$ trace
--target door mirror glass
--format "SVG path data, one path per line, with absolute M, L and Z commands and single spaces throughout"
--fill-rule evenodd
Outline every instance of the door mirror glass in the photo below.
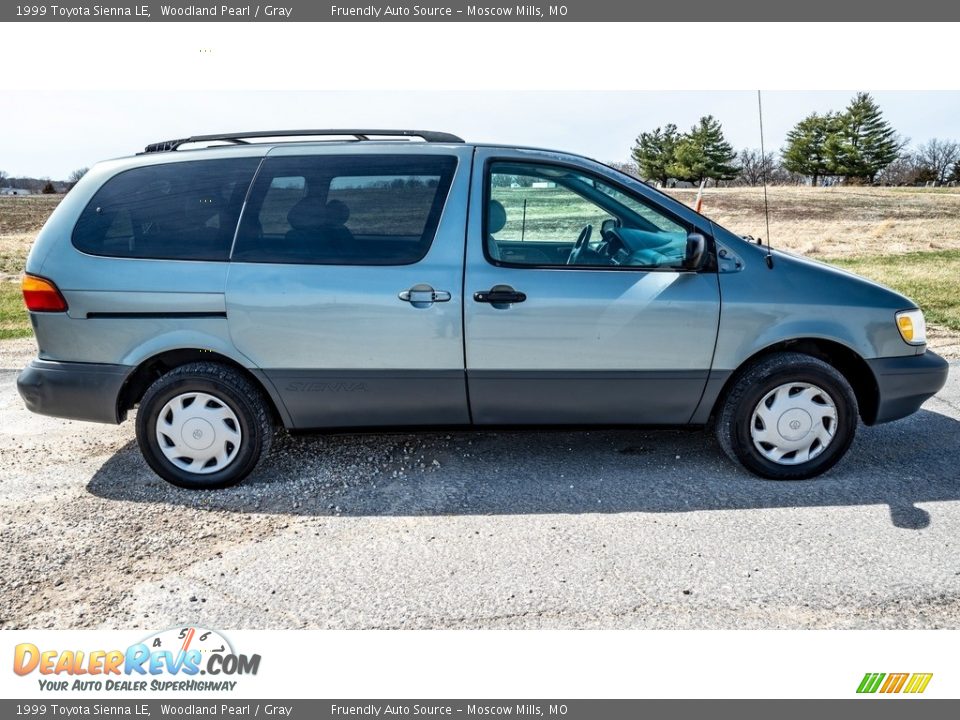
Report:
M 685 256 L 683 265 L 685 269 L 695 271 L 702 269 L 706 262 L 707 258 L 707 245 L 706 238 L 701 233 L 689 233 L 687 236 Z

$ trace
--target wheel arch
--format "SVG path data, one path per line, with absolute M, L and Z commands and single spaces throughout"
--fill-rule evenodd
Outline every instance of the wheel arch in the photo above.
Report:
M 709 405 L 709 413 L 706 419 L 707 423 L 714 418 L 730 390 L 743 373 L 760 359 L 779 352 L 795 352 L 815 357 L 829 364 L 842 374 L 853 390 L 857 401 L 860 417 L 866 425 L 873 425 L 876 421 L 879 403 L 879 388 L 873 372 L 862 356 L 846 344 L 833 340 L 815 337 L 802 337 L 778 341 L 759 350 L 747 358 L 734 370 L 727 377 Z
M 117 416 L 121 421 L 126 418 L 126 413 L 140 401 L 149 386 L 162 375 L 180 366 L 195 362 L 208 362 L 227 366 L 242 374 L 263 392 L 268 404 L 272 420 L 290 427 L 288 413 L 273 385 L 264 375 L 243 365 L 233 358 L 213 350 L 198 348 L 177 348 L 163 351 L 141 361 L 129 374 L 121 389 L 117 399 Z

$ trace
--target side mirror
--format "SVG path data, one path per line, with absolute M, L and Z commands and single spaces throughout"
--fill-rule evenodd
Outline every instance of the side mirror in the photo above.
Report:
M 695 271 L 699 271 L 706 263 L 708 257 L 707 250 L 707 242 L 705 236 L 699 233 L 689 233 L 687 237 L 686 247 L 683 267 L 688 270 Z

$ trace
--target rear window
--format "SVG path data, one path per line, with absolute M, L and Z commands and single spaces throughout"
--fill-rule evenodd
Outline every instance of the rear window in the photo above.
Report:
M 81 214 L 72 236 L 73 244 L 82 252 L 117 257 L 192 260 L 227 260 L 246 193 L 260 158 L 234 158 L 229 159 L 181 162 L 141 167 L 123 172 L 108 180 L 97 192 Z
M 365 156 L 315 156 L 267 158 L 256 178 L 241 222 L 233 257 L 234 261 L 286 263 L 365 265 L 397 265 L 415 263 L 425 256 L 433 241 L 456 166 L 455 157 L 432 155 Z

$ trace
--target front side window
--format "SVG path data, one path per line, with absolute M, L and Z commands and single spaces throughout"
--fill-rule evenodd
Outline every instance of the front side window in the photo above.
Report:
M 365 265 L 397 265 L 415 263 L 424 257 L 432 244 L 455 169 L 456 158 L 438 155 L 352 156 L 313 155 L 267 158 L 257 176 L 242 219 L 232 260 L 250 262 Z
M 214 160 L 181 162 L 146 166 L 122 172 L 107 181 L 96 193 L 81 214 L 72 235 L 73 245 L 85 253 L 117 257 L 185 260 L 227 260 L 245 195 L 259 161 L 258 157 Z
M 688 229 L 665 213 L 599 178 L 571 168 L 547 164 L 501 161 L 490 164 L 488 174 L 488 198 L 485 245 L 488 258 L 497 263 L 536 266 L 682 268 L 686 249 Z

